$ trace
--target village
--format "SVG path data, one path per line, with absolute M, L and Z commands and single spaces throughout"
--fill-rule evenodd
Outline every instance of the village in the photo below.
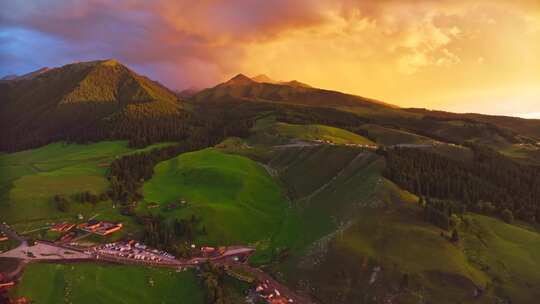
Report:
M 9 258 L 21 260 L 20 268 L 11 273 L 0 273 L 0 296 L 8 290 L 15 287 L 21 275 L 23 266 L 28 263 L 49 262 L 63 263 L 71 260 L 79 262 L 96 262 L 141 265 L 152 267 L 166 267 L 181 270 L 191 267 L 197 267 L 204 263 L 211 263 L 224 269 L 226 273 L 235 278 L 246 282 L 253 286 L 253 293 L 261 300 L 269 304 L 302 303 L 312 303 L 300 298 L 258 268 L 251 267 L 247 263 L 249 256 L 253 254 L 255 248 L 244 246 L 237 246 L 217 247 L 191 245 L 190 258 L 178 258 L 168 252 L 150 247 L 139 241 L 131 239 L 89 246 L 83 246 L 77 241 L 89 235 L 95 235 L 99 237 L 105 237 L 120 231 L 123 227 L 123 223 L 96 220 L 92 219 L 81 223 L 58 222 L 49 226 L 49 231 L 58 233 L 59 237 L 55 241 L 37 240 L 30 242 L 16 233 L 6 223 L 0 224 L 0 242 L 5 242 L 11 239 L 15 239 L 20 242 L 18 247 L 0 253 L 0 258 Z M 28 299 L 22 297 L 17 299 L 11 299 L 9 303 L 15 303 L 19 304 L 30 303 Z M 250 275 L 239 275 L 238 269 Z

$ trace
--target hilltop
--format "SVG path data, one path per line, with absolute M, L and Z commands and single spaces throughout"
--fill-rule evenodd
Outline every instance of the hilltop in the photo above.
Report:
M 266 75 L 264 74 L 260 74 L 256 76 L 251 78 L 251 80 L 252 80 L 259 83 L 265 83 L 285 85 L 296 87 L 300 87 L 311 88 L 311 86 L 307 84 L 300 82 L 296 80 L 288 81 L 277 81 L 272 79 Z
M 257 76 L 252 79 L 242 74 L 238 74 L 229 80 L 214 87 L 203 90 L 192 98 L 196 101 L 203 101 L 207 102 L 232 98 L 248 101 L 263 101 L 301 105 L 310 106 L 320 106 L 337 107 L 341 106 L 358 107 L 374 107 L 397 108 L 397 107 L 386 103 L 362 97 L 329 90 L 313 88 L 307 85 L 294 80 L 289 82 L 276 82 L 264 75 Z
M 0 117 L 3 139 L 1 148 L 6 149 L 37 145 L 36 141 L 46 143 L 54 139 L 82 137 L 83 133 L 103 133 L 114 129 L 120 124 L 136 120 L 141 121 L 158 117 L 179 115 L 183 105 L 172 92 L 160 84 L 136 73 L 115 60 L 99 60 L 97 61 L 75 63 L 52 69 L 44 69 L 0 83 L 0 95 L 3 101 L 0 105 Z

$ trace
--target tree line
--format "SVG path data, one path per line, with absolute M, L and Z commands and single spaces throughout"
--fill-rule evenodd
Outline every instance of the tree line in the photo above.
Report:
M 508 218 L 512 217 L 529 222 L 540 222 L 540 168 L 530 165 L 520 164 L 486 147 L 471 146 L 474 154 L 474 160 L 470 162 L 451 159 L 438 154 L 420 149 L 408 148 L 393 148 L 378 151 L 386 158 L 386 168 L 383 175 L 398 185 L 418 195 L 422 196 L 460 201 L 470 210 Z

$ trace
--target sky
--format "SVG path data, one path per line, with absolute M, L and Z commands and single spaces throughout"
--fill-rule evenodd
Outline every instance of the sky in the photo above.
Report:
M 420 107 L 453 111 L 540 117 L 540 0 L 330 0 L 207 0 L 191 1 L 101 0 L 69 0 L 0 1 L 0 75 L 21 74 L 46 66 L 53 67 L 77 61 L 115 58 L 138 72 L 160 81 L 172 89 L 197 88 L 212 86 L 240 73 L 252 76 L 265 74 L 276 80 L 298 80 L 316 87 L 336 90 L 377 99 L 404 107 Z

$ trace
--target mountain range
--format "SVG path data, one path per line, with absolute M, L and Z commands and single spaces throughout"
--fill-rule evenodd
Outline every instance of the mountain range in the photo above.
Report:
M 497 147 L 538 142 L 540 137 L 540 120 L 528 120 L 519 118 L 473 114 L 460 114 L 420 109 L 404 109 L 381 101 L 334 91 L 315 88 L 297 81 L 275 81 L 263 74 L 252 78 L 239 74 L 225 82 L 203 90 L 189 90 L 176 93 L 157 82 L 136 73 L 117 61 L 111 59 L 69 64 L 58 68 L 45 68 L 20 76 L 5 77 L 0 82 L 0 96 L 3 101 L 0 105 L 0 122 L 4 139 L 2 149 L 18 149 L 59 139 L 76 137 L 78 133 L 87 133 L 99 126 L 100 132 L 111 138 L 121 136 L 118 127 L 126 121 L 140 121 L 179 116 L 190 112 L 191 105 L 225 102 L 244 102 L 270 104 L 275 107 L 290 106 L 329 108 L 346 113 L 351 113 L 372 123 L 392 129 L 409 131 L 436 139 L 458 143 L 477 142 Z

